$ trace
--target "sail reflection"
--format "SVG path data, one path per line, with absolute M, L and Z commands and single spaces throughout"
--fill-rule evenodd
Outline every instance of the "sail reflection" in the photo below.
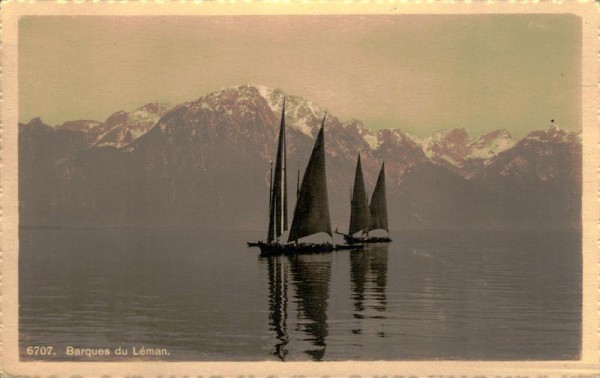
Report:
M 269 284 L 269 326 L 275 337 L 275 344 L 271 353 L 283 361 L 287 359 L 291 342 L 296 351 L 299 346 L 312 360 L 319 361 L 325 358 L 329 333 L 328 314 L 329 289 L 332 272 L 333 259 L 331 254 L 310 254 L 306 255 L 264 257 L 260 260 L 267 263 Z M 355 251 L 349 254 L 350 263 L 351 297 L 354 319 L 384 319 L 387 308 L 387 282 L 388 244 L 372 245 L 363 251 Z M 359 327 L 369 329 L 373 325 L 361 321 Z M 376 332 L 377 337 L 385 337 L 384 332 Z M 352 331 L 358 334 L 363 333 L 361 328 Z M 296 355 L 292 359 L 302 358 Z
M 353 316 L 357 319 L 363 319 L 367 318 L 376 319 L 385 319 L 384 314 L 387 308 L 387 298 L 386 294 L 387 276 L 388 254 L 388 245 L 381 244 L 362 251 L 355 251 L 350 254 L 352 299 L 354 303 L 354 312 Z
M 269 316 L 271 329 L 275 331 L 277 342 L 274 350 L 272 354 L 277 356 L 284 361 L 287 354 L 286 346 L 289 342 L 289 337 L 287 333 L 287 313 L 288 299 L 287 295 L 288 285 L 288 265 L 287 257 L 283 256 L 274 256 L 268 258 L 269 292 Z
M 311 356 L 313 360 L 319 361 L 323 359 L 326 349 L 326 339 L 328 335 L 327 312 L 327 307 L 329 296 L 329 286 L 331 275 L 331 270 L 332 258 L 331 254 L 316 254 L 314 255 L 297 255 L 291 258 L 291 271 L 296 289 L 295 299 L 298 305 L 298 317 L 305 322 L 301 324 L 301 330 L 307 334 L 307 340 L 316 348 L 304 351 Z
M 329 297 L 329 286 L 331 275 L 331 254 L 312 254 L 311 255 L 277 256 L 260 258 L 267 261 L 269 281 L 269 310 L 270 328 L 275 334 L 276 342 L 272 354 L 277 356 L 280 360 L 285 360 L 288 353 L 287 347 L 290 342 L 290 331 L 301 331 L 305 336 L 302 340 L 308 342 L 311 346 L 304 352 L 317 362 L 323 359 L 326 349 L 326 340 L 328 335 L 327 312 L 327 304 Z M 288 312 L 290 304 L 288 300 L 288 287 L 290 283 L 293 288 L 293 303 L 297 311 L 297 321 L 294 319 L 295 326 L 293 330 L 288 329 Z

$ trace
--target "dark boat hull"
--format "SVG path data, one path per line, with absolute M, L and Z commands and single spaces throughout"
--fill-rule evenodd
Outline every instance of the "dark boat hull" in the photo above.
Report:
M 310 243 L 288 244 L 283 244 L 259 242 L 254 244 L 260 248 L 262 256 L 275 255 L 289 255 L 302 254 L 321 253 L 325 253 L 342 250 L 353 250 L 362 249 L 362 245 L 335 245 L 328 243 Z
M 344 235 L 345 242 L 351 245 L 360 244 L 369 244 L 384 243 L 388 243 L 392 241 L 392 239 L 388 237 L 373 237 L 359 238 L 348 235 Z

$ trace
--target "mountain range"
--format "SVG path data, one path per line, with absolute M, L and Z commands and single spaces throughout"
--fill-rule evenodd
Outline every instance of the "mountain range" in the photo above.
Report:
M 104 121 L 76 120 L 52 126 L 37 118 L 19 126 L 19 180 L 21 225 L 33 227 L 114 227 L 225 228 L 261 231 L 266 229 L 270 162 L 274 156 L 282 102 L 286 98 L 289 192 L 295 193 L 297 174 L 301 176 L 324 113 L 323 108 L 304 98 L 261 86 L 243 85 L 223 89 L 182 104 L 149 103 L 131 112 L 118 111 Z M 548 128 L 534 128 L 522 140 L 514 140 L 508 131 L 502 129 L 472 137 L 463 129 L 442 130 L 427 138 L 419 138 L 395 128 L 373 131 L 357 119 L 343 120 L 329 114 L 325 122 L 328 186 L 333 228 L 347 229 L 350 194 L 357 154 L 361 153 L 367 190 L 372 191 L 380 164 L 385 159 L 390 222 L 393 233 L 404 228 L 548 228 L 579 227 L 581 210 L 581 142 L 577 133 L 566 131 L 554 125 Z M 295 205 L 295 198 L 290 198 L 290 209 Z

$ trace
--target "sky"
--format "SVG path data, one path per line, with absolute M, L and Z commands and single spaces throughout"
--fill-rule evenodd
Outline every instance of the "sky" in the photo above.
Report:
M 515 136 L 523 136 L 530 130 L 548 127 L 552 118 L 564 129 L 581 130 L 581 19 L 572 15 L 524 15 L 412 15 L 280 16 L 172 16 L 168 17 L 60 16 L 23 17 L 19 24 L 19 120 L 24 123 L 37 116 L 50 125 L 77 119 L 103 120 L 118 110 L 130 111 L 148 102 L 165 101 L 175 104 L 196 99 L 214 90 L 248 83 L 281 89 L 288 94 L 306 97 L 341 119 L 358 118 L 370 129 L 395 128 L 424 137 L 440 129 L 465 128 L 472 136 L 504 127 Z

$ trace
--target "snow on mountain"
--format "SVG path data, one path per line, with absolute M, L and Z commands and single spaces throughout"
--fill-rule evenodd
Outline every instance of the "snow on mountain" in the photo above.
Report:
M 406 137 L 410 138 L 412 141 L 419 145 L 423 146 L 424 144 L 424 138 L 422 138 L 413 134 L 409 133 L 405 133 Z
M 280 114 L 282 107 L 284 97 L 286 101 L 286 125 L 296 129 L 309 136 L 314 137 L 317 132 L 323 117 L 325 110 L 319 106 L 303 97 L 285 94 L 281 89 L 272 89 L 262 86 L 257 86 L 259 93 L 266 100 L 273 112 Z
M 152 123 L 156 123 L 162 114 L 163 114 L 173 106 L 169 103 L 163 102 L 156 102 L 147 104 L 135 110 L 129 114 L 130 119 L 138 124 Z
M 381 142 L 378 137 L 377 133 L 371 130 L 365 128 L 361 128 L 359 132 L 360 134 L 371 149 L 375 150 L 378 149 L 381 144 Z
M 300 96 L 287 94 L 280 89 L 246 84 L 239 86 L 224 88 L 207 94 L 194 101 L 174 106 L 163 103 L 151 103 L 129 112 L 120 111 L 112 115 L 104 122 L 82 120 L 65 122 L 55 128 L 65 130 L 82 131 L 88 135 L 92 145 L 97 147 L 112 146 L 119 148 L 127 146 L 144 135 L 165 115 L 179 109 L 186 109 L 183 122 L 190 127 L 190 136 L 201 132 L 200 126 L 215 130 L 216 135 L 210 138 L 223 138 L 225 134 L 242 147 L 248 138 L 259 144 L 258 137 L 266 140 L 266 146 L 261 147 L 262 155 L 268 157 L 272 155 L 271 139 L 275 138 L 284 98 L 286 102 L 286 121 L 290 150 L 295 151 L 298 147 L 303 152 L 307 140 L 313 139 L 316 135 L 325 111 L 323 107 Z M 399 176 L 412 165 L 425 161 L 430 161 L 453 171 L 469 179 L 492 162 L 493 158 L 515 146 L 511 134 L 503 128 L 475 137 L 469 136 L 466 130 L 461 128 L 437 131 L 430 137 L 422 138 L 394 129 L 372 130 L 356 119 L 342 121 L 330 113 L 327 121 L 331 155 L 354 159 L 357 152 L 363 152 L 365 166 L 376 165 L 375 160 L 389 160 L 389 170 L 396 169 Z M 543 140 L 567 142 L 577 138 L 576 134 L 568 133 L 554 124 L 549 130 L 531 132 L 524 140 Z M 162 123 L 161 127 L 165 127 L 170 123 Z
M 151 127 L 155 125 L 162 116 L 171 108 L 171 104 L 160 102 L 149 103 L 128 113 L 124 111 L 120 111 L 108 117 L 106 121 L 94 129 L 95 141 L 94 145 L 98 147 L 111 146 L 119 148 L 127 145 L 146 133 Z
M 73 121 L 68 121 L 54 127 L 58 130 L 79 131 L 86 132 L 90 132 L 102 124 L 103 123 L 93 120 L 77 120 Z
M 536 130 L 532 131 L 512 148 L 501 153 L 486 162 L 486 168 L 477 176 L 489 176 L 499 178 L 523 179 L 529 180 L 533 177 L 542 182 L 551 181 L 555 178 L 564 176 L 564 172 L 575 171 L 574 167 L 579 164 L 581 149 L 577 133 L 564 130 L 553 124 L 552 126 L 544 130 Z
M 435 132 L 432 137 L 428 138 L 424 147 L 424 151 L 429 158 L 433 159 L 446 157 L 445 160 L 461 162 L 469 152 L 468 148 L 469 138 L 465 129 L 452 129 L 450 130 L 443 130 Z
M 575 132 L 570 132 L 563 129 L 553 122 L 550 127 L 545 130 L 535 130 L 531 132 L 523 139 L 532 141 L 534 140 L 543 142 L 564 143 L 571 143 L 579 141 L 580 135 Z
M 62 219 L 67 224 L 86 222 L 91 225 L 176 226 L 212 227 L 216 224 L 262 230 L 269 184 L 269 162 L 274 158 L 283 97 L 281 90 L 246 85 L 220 90 L 171 108 L 167 105 L 148 104 L 131 112 L 116 112 L 104 122 L 75 121 L 52 128 L 35 119 L 19 128 L 19 139 L 23 218 L 31 225 Z M 473 138 L 461 129 L 442 131 L 422 140 L 396 129 L 371 130 L 358 120 L 341 121 L 329 113 L 326 122 L 327 176 L 331 215 L 334 224 L 345 224 L 348 215 L 349 189 L 353 181 L 356 157 L 360 151 L 367 189 L 373 189 L 381 163 L 385 159 L 391 223 L 400 227 L 468 227 L 499 223 L 505 225 L 576 224 L 580 207 L 581 146 L 577 135 L 554 126 L 547 130 L 533 131 L 515 145 L 507 130 L 498 130 Z M 290 188 L 296 187 L 295 171 L 305 167 L 324 112 L 322 108 L 300 97 L 285 95 Z M 118 148 L 95 148 L 109 145 Z
M 469 155 L 466 156 L 467 159 L 489 159 L 514 146 L 514 142 L 510 133 L 504 129 L 499 129 L 470 140 L 468 144 L 470 151 Z
M 465 129 L 460 129 L 442 130 L 434 133 L 431 137 L 423 140 L 423 149 L 428 158 L 435 163 L 446 167 L 460 174 L 465 177 L 469 178 L 485 165 L 489 160 L 500 153 L 514 147 L 514 142 L 510 133 L 504 129 L 498 129 L 474 138 L 470 137 Z
M 375 160 L 388 160 L 388 170 L 395 171 L 396 175 L 391 176 L 400 176 L 406 168 L 425 160 L 422 149 L 419 143 L 415 142 L 415 137 L 411 137 L 397 129 L 383 130 L 373 130 L 366 127 L 362 121 L 353 118 L 343 122 L 331 115 L 328 119 L 329 140 L 335 139 L 342 142 L 336 144 L 337 150 L 354 160 L 356 152 L 363 151 L 363 165 L 367 166 L 372 165 L 374 171 L 377 167 Z M 257 89 L 262 97 L 264 97 L 275 114 L 279 117 L 284 96 L 286 100 L 286 125 L 301 132 L 307 136 L 314 137 L 320 126 L 324 112 L 323 107 L 300 96 L 286 94 L 280 89 L 272 89 L 258 85 Z
M 358 120 L 352 119 L 343 122 L 331 114 L 328 124 L 342 127 L 332 131 L 338 138 L 351 140 L 358 136 L 366 146 L 355 148 L 369 150 L 383 160 L 391 155 L 398 155 L 394 148 L 406 148 L 415 156 L 411 159 L 407 154 L 401 154 L 405 162 L 422 160 L 422 153 L 434 163 L 448 167 L 468 177 L 473 172 L 463 172 L 466 167 L 479 167 L 481 159 L 486 161 L 515 145 L 507 130 L 497 130 L 471 139 L 464 129 L 457 129 L 438 131 L 428 138 L 421 138 L 393 129 L 389 132 L 371 130 Z M 290 130 L 295 130 L 308 137 L 314 138 L 320 126 L 325 109 L 321 106 L 300 96 L 287 94 L 278 88 L 274 89 L 263 86 L 246 84 L 239 86 L 224 88 L 207 94 L 192 102 L 179 105 L 190 107 L 191 114 L 201 114 L 212 119 L 222 115 L 227 117 L 227 123 L 245 122 L 247 117 L 265 118 L 265 115 L 256 116 L 257 109 L 261 109 L 264 100 L 277 120 L 280 116 L 283 102 L 286 98 L 286 124 Z M 92 121 L 72 121 L 56 127 L 66 129 L 83 131 L 89 134 L 95 146 L 113 146 L 119 148 L 128 145 L 146 133 L 164 115 L 170 110 L 175 109 L 171 105 L 162 103 L 150 103 L 128 113 L 121 111 L 112 115 L 103 123 Z M 347 154 L 351 153 L 349 146 L 341 145 Z M 246 136 L 248 130 L 237 130 Z M 191 121 L 200 122 L 199 116 Z

